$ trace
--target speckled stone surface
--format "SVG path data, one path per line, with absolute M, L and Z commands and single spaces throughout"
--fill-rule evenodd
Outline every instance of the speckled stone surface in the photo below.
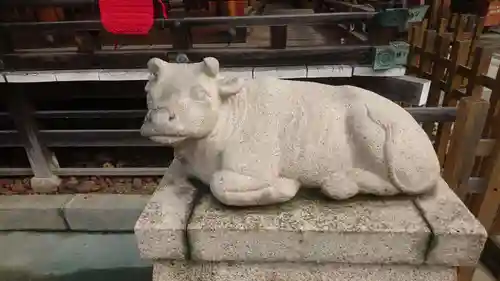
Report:
M 188 234 L 192 259 L 210 261 L 300 261 L 385 264 L 392 263 L 419 264 L 423 263 L 426 245 L 430 236 L 430 232 L 411 200 L 403 198 L 388 200 L 369 198 L 344 201 L 335 201 L 319 196 L 317 190 L 302 191 L 294 200 L 278 206 L 245 208 L 232 208 L 223 206 L 210 195 L 204 196 L 195 208 L 188 226 Z
M 196 190 L 192 185 L 187 183 L 183 185 L 172 184 L 161 187 L 159 187 L 141 214 L 135 225 L 134 230 L 136 236 L 141 257 L 151 259 L 185 259 L 187 245 L 186 236 L 186 226 L 193 206 Z
M 430 251 L 427 262 L 429 264 L 438 264 L 454 266 L 459 266 L 475 265 L 478 261 L 485 242 L 487 238 L 487 233 L 485 229 L 443 180 L 441 180 L 436 190 L 435 194 L 414 200 L 422 209 L 426 218 L 430 225 L 435 236 L 436 242 L 435 248 Z
M 254 264 L 232 263 L 194 263 L 183 261 L 167 261 L 154 264 L 153 281 L 196 281 L 200 280 L 221 281 L 300 281 L 323 280 L 348 281 L 456 281 L 456 269 L 449 267 L 390 265 L 358 265 L 340 264 L 276 263 Z

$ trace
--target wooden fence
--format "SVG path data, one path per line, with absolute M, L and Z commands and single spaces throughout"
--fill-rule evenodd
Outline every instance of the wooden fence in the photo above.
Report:
M 152 28 L 147 36 L 128 36 L 112 34 L 104 30 L 100 20 L 96 2 L 91 0 L 51 0 L 52 9 L 64 9 L 63 21 L 55 16 L 41 19 L 32 13 L 22 13 L 18 11 L 38 11 L 39 7 L 33 4 L 29 5 L 22 1 L 1 0 L 0 5 L 0 70 L 37 70 L 115 68 L 119 69 L 142 68 L 144 61 L 154 56 L 173 61 L 180 57 L 198 61 L 207 56 L 217 57 L 225 66 L 265 66 L 311 64 L 372 64 L 374 48 L 399 39 L 400 34 L 395 26 L 383 27 L 374 18 L 379 12 L 361 10 L 349 11 L 338 8 L 325 7 L 318 13 L 313 14 L 300 10 L 287 10 L 285 14 L 250 15 L 242 17 L 214 16 L 208 13 L 195 15 L 189 14 L 182 16 L 173 13 L 168 19 L 156 17 Z M 305 40 L 294 40 L 298 31 L 292 32 L 293 26 L 309 26 L 304 33 Z M 369 26 L 370 32 L 363 31 L 361 26 Z M 259 32 L 249 32 L 259 27 Z M 233 28 L 234 34 L 228 31 Z
M 472 36 L 465 36 L 464 31 L 467 21 L 461 16 L 453 31 L 443 27 L 447 20 L 443 19 L 438 29 L 427 29 L 426 24 L 412 28 L 410 43 L 409 72 L 415 75 L 432 81 L 426 106 L 431 107 L 441 106 L 446 107 L 455 107 L 460 99 L 467 98 L 471 103 L 478 102 L 473 109 L 470 105 L 460 104 L 458 111 L 468 111 L 472 116 L 466 120 L 457 120 L 456 124 L 427 122 L 423 123 L 424 128 L 434 143 L 437 152 L 443 167 L 443 176 L 450 186 L 491 234 L 497 234 L 500 227 L 494 227 L 495 220 L 500 223 L 497 214 L 500 204 L 500 130 L 497 125 L 500 121 L 500 71 L 493 78 L 487 75 L 492 59 L 492 49 L 477 47 L 477 36 L 473 31 Z M 460 273 L 460 280 L 470 280 L 474 271 L 469 268 L 461 268 Z M 489 105 L 479 103 L 484 99 L 489 100 Z M 482 28 L 480 23 L 476 28 L 476 33 Z M 491 89 L 489 97 L 485 88 Z M 465 129 L 468 133 L 464 134 Z

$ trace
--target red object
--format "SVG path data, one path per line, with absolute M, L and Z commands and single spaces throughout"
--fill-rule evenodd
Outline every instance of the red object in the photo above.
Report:
M 148 34 L 153 25 L 154 15 L 154 8 L 152 0 L 99 0 L 99 7 L 101 16 L 101 20 L 104 27 L 108 32 L 115 34 L 142 35 Z M 163 15 L 167 19 L 166 7 L 161 0 L 157 0 L 161 3 Z

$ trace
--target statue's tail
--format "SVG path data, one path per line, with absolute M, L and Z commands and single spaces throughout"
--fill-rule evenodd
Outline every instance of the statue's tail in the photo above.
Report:
M 397 128 L 398 124 L 384 118 L 376 118 L 381 116 L 376 116 L 366 105 L 368 117 L 385 131 L 384 156 L 385 157 L 388 170 L 388 177 L 394 186 L 399 189 L 402 194 L 414 195 L 426 193 L 434 189 L 439 178 L 439 168 L 438 171 L 438 175 L 423 174 L 426 172 L 421 172 L 416 169 L 419 164 L 415 164 L 415 167 L 407 167 L 413 165 L 408 159 L 404 158 L 404 151 L 399 151 L 396 141 L 404 138 L 400 132 L 405 131 Z

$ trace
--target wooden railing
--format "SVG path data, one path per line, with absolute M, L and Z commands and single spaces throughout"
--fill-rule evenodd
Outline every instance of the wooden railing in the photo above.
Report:
M 92 0 L 58 0 L 42 1 L 30 0 L 22 1 L 0 0 L 0 43 L 0 71 L 21 70 L 78 69 L 113 68 L 117 69 L 142 68 L 146 60 L 152 57 L 159 57 L 171 61 L 185 62 L 187 58 L 192 61 L 197 61 L 207 56 L 215 56 L 225 67 L 238 66 L 270 66 L 306 64 L 371 64 L 374 56 L 374 46 L 387 45 L 392 41 L 398 40 L 401 34 L 395 27 L 381 27 L 373 19 L 377 11 L 356 10 L 339 8 L 337 4 L 323 9 L 321 13 L 282 13 L 275 15 L 252 15 L 236 17 L 212 16 L 202 11 L 186 13 L 180 16 L 173 14 L 167 20 L 158 16 L 150 33 L 145 36 L 131 36 L 115 35 L 105 31 L 100 21 L 96 2 Z M 313 40 L 302 40 L 299 45 L 289 36 L 294 26 L 310 26 L 315 27 L 305 33 L 317 32 L 324 40 L 317 42 Z M 41 20 L 32 12 L 47 4 L 54 9 L 61 9 L 61 17 Z M 267 33 L 257 41 L 249 34 L 249 29 L 260 28 L 257 33 Z M 19 11 L 32 11 L 26 15 Z M 233 33 L 228 31 L 234 29 Z
M 495 220 L 498 220 L 497 212 L 500 206 L 500 131 L 497 126 L 500 121 L 499 107 L 500 91 L 500 72 L 488 77 L 488 70 L 491 66 L 492 49 L 476 47 L 477 38 L 472 31 L 472 36 L 464 36 L 465 18 L 459 18 L 453 32 L 443 28 L 429 29 L 424 26 L 413 27 L 409 59 L 409 71 L 417 76 L 431 80 L 429 95 L 426 106 L 455 107 L 460 99 L 466 98 L 470 104 L 460 104 L 458 111 L 468 111 L 471 117 L 454 124 L 444 123 L 424 122 L 423 126 L 433 141 L 440 160 L 443 166 L 443 176 L 450 186 L 491 234 L 495 234 L 493 226 Z M 460 280 L 471 280 L 473 272 L 472 268 L 460 268 Z M 476 27 L 476 31 L 482 28 L 481 24 Z M 484 98 L 490 103 L 484 103 Z

